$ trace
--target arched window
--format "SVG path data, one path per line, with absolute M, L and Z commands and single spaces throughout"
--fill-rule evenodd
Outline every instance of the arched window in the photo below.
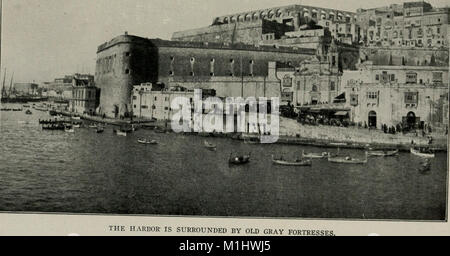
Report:
M 292 85 L 292 79 L 289 75 L 285 75 L 283 79 L 283 86 L 286 87 L 291 87 Z
M 317 92 L 318 90 L 318 88 L 316 84 L 313 84 L 312 87 L 312 92 Z

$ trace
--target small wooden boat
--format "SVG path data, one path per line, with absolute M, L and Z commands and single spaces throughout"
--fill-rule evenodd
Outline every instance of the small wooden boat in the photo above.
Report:
M 304 158 L 317 159 L 324 159 L 328 157 L 329 156 L 329 152 L 315 153 L 305 153 L 303 149 L 302 153 L 302 157 Z
M 58 113 L 54 110 L 49 110 L 48 112 L 50 116 L 57 116 Z
M 65 132 L 72 133 L 73 133 L 76 131 L 72 128 L 74 127 L 70 128 L 65 128 Z
M 431 164 L 428 157 L 423 163 L 422 162 L 420 168 L 419 166 L 419 171 L 422 172 L 426 172 L 430 171 L 431 167 Z
M 77 116 L 72 116 L 71 119 L 74 120 L 81 120 L 81 117 Z
M 123 131 L 114 129 L 114 132 L 119 136 L 127 136 L 127 133 Z
M 155 140 L 139 139 L 138 138 L 138 143 L 145 144 L 157 144 L 159 143 Z
M 25 114 L 30 115 L 33 113 L 28 109 L 25 111 Z
M 30 108 L 30 105 L 26 104 L 22 105 L 24 108 Z
M 411 153 L 420 157 L 427 158 L 434 158 L 435 156 L 435 154 L 428 148 L 411 148 L 410 151 Z
M 368 154 L 366 150 L 365 159 L 356 159 L 349 156 L 328 156 L 328 161 L 333 163 L 337 163 L 354 164 L 366 164 L 368 160 L 367 158 Z
M 102 127 L 97 127 L 96 132 L 97 133 L 103 133 L 104 132 L 104 128 Z
M 250 162 L 250 155 L 236 156 L 232 156 L 230 153 L 229 164 L 237 165 L 241 165 L 246 164 Z
M 281 158 L 276 160 L 272 154 L 272 161 L 274 164 L 286 166 L 312 166 L 312 161 L 310 160 L 301 160 L 299 159 L 294 162 L 292 162 L 286 161 Z
M 97 125 L 95 124 L 91 124 L 87 127 L 92 128 L 97 128 Z
M 367 151 L 368 156 L 381 156 L 381 157 L 396 156 L 398 154 L 399 150 L 373 150 L 369 149 L 368 153 Z
M 209 142 L 205 140 L 204 143 L 205 147 L 211 150 L 215 151 L 217 147 L 216 146 L 215 144 L 209 143 Z

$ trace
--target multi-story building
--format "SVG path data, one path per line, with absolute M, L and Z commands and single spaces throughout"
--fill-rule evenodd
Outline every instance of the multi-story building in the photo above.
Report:
M 170 120 L 174 113 L 171 108 L 171 104 L 174 99 L 178 97 L 184 97 L 188 99 L 191 104 L 193 104 L 194 96 L 194 90 L 176 86 L 169 88 L 167 88 L 160 84 L 145 83 L 133 86 L 132 96 L 133 114 L 134 117 L 160 120 Z M 214 90 L 204 90 L 202 93 L 202 99 L 213 96 L 216 96 Z M 191 109 L 191 113 L 193 113 L 193 109 Z
M 94 82 L 94 77 L 91 75 L 83 75 L 75 74 L 72 79 L 72 96 L 69 103 L 69 107 L 72 112 L 77 113 L 94 115 L 98 106 L 99 94 L 99 90 L 95 87 Z
M 338 62 L 339 57 L 336 46 L 330 48 L 327 55 L 322 56 L 321 58 L 314 57 L 313 59 L 302 62 L 295 72 L 293 99 L 293 104 L 297 106 L 333 103 L 333 101 L 338 95 L 340 91 L 340 81 L 342 73 L 339 71 Z
M 448 67 L 426 66 L 391 66 L 374 65 L 370 62 L 360 64 L 358 71 L 345 71 L 342 78 L 342 83 L 346 96 L 346 106 L 351 109 L 350 114 L 352 121 L 366 124 L 370 127 L 375 127 L 380 128 L 384 124 L 390 126 L 395 126 L 400 124 L 404 127 L 413 128 L 418 128 L 431 123 L 435 125 L 444 124 L 443 115 L 445 111 L 445 104 L 448 103 Z
M 388 7 L 366 10 L 358 9 L 358 24 L 360 28 L 360 34 L 361 42 L 368 46 L 381 46 L 388 47 L 392 46 L 401 47 L 415 47 L 434 48 L 449 47 L 449 41 L 447 37 L 449 25 L 450 8 L 434 8 L 428 3 L 422 1 L 420 2 L 405 2 L 401 8 L 399 5 L 392 5 Z

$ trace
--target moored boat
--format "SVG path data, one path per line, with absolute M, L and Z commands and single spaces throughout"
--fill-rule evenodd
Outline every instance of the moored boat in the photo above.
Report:
M 366 150 L 365 157 L 365 159 L 359 159 L 353 158 L 349 156 L 328 156 L 328 161 L 333 163 L 337 163 L 354 164 L 363 164 L 367 163 L 368 159 L 367 158 L 368 154 Z
M 302 157 L 304 158 L 317 159 L 324 159 L 328 157 L 329 156 L 329 152 L 315 153 L 305 153 L 303 149 L 302 153 Z
M 380 156 L 384 157 L 391 156 L 396 156 L 398 154 L 399 150 L 374 150 L 369 149 L 369 151 L 367 151 L 368 156 Z
M 286 166 L 312 166 L 312 162 L 309 158 L 309 160 L 302 159 L 302 160 L 299 159 L 293 162 L 288 161 L 281 159 L 283 158 L 277 159 L 276 160 L 272 154 L 272 161 L 274 164 Z
M 25 111 L 25 114 L 30 115 L 33 113 L 28 109 Z
M 435 156 L 434 152 L 433 152 L 428 148 L 411 148 L 410 151 L 411 153 L 420 157 L 429 158 L 434 158 Z
M 96 133 L 100 133 L 104 132 L 104 128 L 102 127 L 97 127 L 96 132 Z

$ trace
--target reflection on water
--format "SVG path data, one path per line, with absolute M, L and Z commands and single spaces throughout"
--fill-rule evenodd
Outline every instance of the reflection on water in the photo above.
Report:
M 216 152 L 206 149 L 203 137 L 155 133 L 145 130 L 140 130 L 126 137 L 120 137 L 113 134 L 112 127 L 107 127 L 104 133 L 98 135 L 94 129 L 80 128 L 72 134 L 61 131 L 42 131 L 36 120 L 49 117 L 46 113 L 33 111 L 33 115 L 27 115 L 23 112 L 1 112 L 0 155 L 0 211 L 20 211 L 96 213 L 230 216 L 325 218 L 406 219 L 439 220 L 445 219 L 447 164 L 446 153 L 439 153 L 431 162 L 431 171 L 424 173 L 417 170 L 423 160 L 408 153 L 400 153 L 399 157 L 379 158 L 370 158 L 367 165 L 332 164 L 325 160 L 313 160 L 313 167 L 288 167 L 272 165 L 271 155 L 282 156 L 286 159 L 294 159 L 304 150 L 308 152 L 323 152 L 323 148 L 286 145 L 268 145 L 250 144 L 228 139 L 207 139 L 218 146 Z M 235 152 L 246 153 L 251 152 L 251 162 L 244 166 L 228 166 L 228 156 Z M 137 143 L 137 139 L 144 137 L 157 140 L 159 145 L 146 145 Z M 340 150 L 355 157 L 364 157 L 364 152 L 355 150 Z

